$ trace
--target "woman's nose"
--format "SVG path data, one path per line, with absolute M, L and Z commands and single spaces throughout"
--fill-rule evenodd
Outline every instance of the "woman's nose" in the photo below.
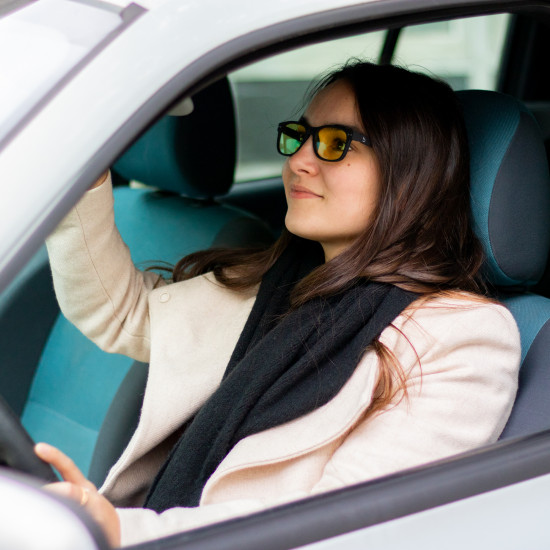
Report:
M 314 176 L 319 170 L 319 161 L 313 149 L 313 139 L 310 135 L 307 140 L 302 145 L 298 151 L 289 157 L 289 168 L 295 173 L 306 173 Z

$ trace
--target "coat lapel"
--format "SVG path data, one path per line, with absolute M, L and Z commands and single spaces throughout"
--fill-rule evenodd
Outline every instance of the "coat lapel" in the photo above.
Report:
M 203 500 L 208 498 L 208 493 L 226 476 L 247 468 L 267 465 L 301 456 L 333 441 L 347 432 L 356 424 L 370 404 L 377 379 L 378 369 L 376 356 L 373 351 L 365 355 L 350 378 L 336 396 L 326 404 L 310 413 L 292 421 L 240 440 L 219 466 L 207 483 L 203 492 Z
M 152 291 L 150 298 L 152 337 L 151 368 L 141 418 L 130 444 L 110 473 L 103 488 L 108 493 L 124 494 L 129 487 L 115 489 L 119 478 L 134 478 L 133 467 L 141 468 L 140 459 L 150 455 L 153 449 L 168 438 L 192 415 L 217 387 L 254 302 L 255 293 L 240 294 L 227 290 L 205 276 Z M 370 404 L 378 373 L 376 355 L 372 352 L 366 354 L 350 378 L 336 396 L 325 405 L 300 418 L 241 440 L 224 459 L 205 486 L 203 497 L 226 475 L 250 467 L 277 462 L 302 455 L 326 444 L 345 433 L 354 425 Z M 162 456 L 158 465 L 148 464 L 147 469 L 157 470 L 163 460 Z

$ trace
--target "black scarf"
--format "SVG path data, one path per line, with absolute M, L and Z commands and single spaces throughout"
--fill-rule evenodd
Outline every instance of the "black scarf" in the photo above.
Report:
M 369 344 L 415 299 L 416 295 L 391 285 L 360 280 L 347 290 L 326 298 L 316 298 L 289 312 L 289 294 L 295 284 L 323 261 L 322 250 L 318 243 L 295 238 L 263 279 L 254 305 L 234 350 L 219 388 L 202 407 L 185 431 L 155 478 L 144 506 L 159 512 L 176 506 L 191 507 L 198 506 L 205 483 L 238 441 L 248 436 L 282 424 L 304 415 L 325 404 L 335 396 L 350 377 Z

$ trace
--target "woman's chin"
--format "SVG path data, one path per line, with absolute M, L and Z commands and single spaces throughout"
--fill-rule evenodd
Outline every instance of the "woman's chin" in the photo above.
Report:
M 319 223 L 309 219 L 304 215 L 294 215 L 287 213 L 285 220 L 285 226 L 289 232 L 297 236 L 310 240 L 320 240 L 323 233 L 322 228 L 319 227 Z
M 286 223 L 285 225 L 288 231 L 292 234 L 299 237 L 309 240 L 316 241 L 320 241 L 320 234 L 310 229 L 302 227 L 296 224 L 290 224 Z

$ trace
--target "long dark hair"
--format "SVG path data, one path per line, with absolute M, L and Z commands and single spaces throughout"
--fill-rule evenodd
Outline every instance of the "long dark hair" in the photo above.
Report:
M 360 277 L 392 284 L 425 295 L 451 290 L 458 290 L 483 293 L 483 285 L 479 273 L 483 260 L 482 248 L 471 228 L 469 194 L 469 156 L 465 129 L 460 106 L 452 89 L 444 82 L 394 66 L 382 66 L 354 60 L 327 75 L 314 87 L 311 96 L 337 81 L 344 80 L 352 85 L 363 126 L 372 143 L 372 147 L 378 161 L 382 181 L 380 198 L 368 226 L 345 251 L 316 269 L 294 287 L 291 304 L 296 307 L 317 296 L 333 294 L 342 291 Z M 278 240 L 269 248 L 262 250 L 243 250 L 213 249 L 194 253 L 182 259 L 173 269 L 173 281 L 179 281 L 212 271 L 219 283 L 236 290 L 243 290 L 258 284 L 294 236 L 285 229 Z
M 338 293 L 351 285 L 360 277 L 393 284 L 422 296 L 408 309 L 424 306 L 431 297 L 449 294 L 460 296 L 462 291 L 478 294 L 478 300 L 484 300 L 485 289 L 480 274 L 484 256 L 482 248 L 471 227 L 468 146 L 461 108 L 451 88 L 444 82 L 394 66 L 381 66 L 353 60 L 329 74 L 316 85 L 311 95 L 341 79 L 352 85 L 363 126 L 377 158 L 381 177 L 381 194 L 368 226 L 346 250 L 316 269 L 295 286 L 291 298 L 292 307 L 298 307 L 312 298 Z M 191 254 L 178 262 L 173 271 L 173 281 L 180 281 L 211 271 L 218 282 L 231 289 L 244 290 L 257 285 L 294 237 L 285 229 L 273 246 L 263 250 L 244 250 L 212 249 Z M 399 394 L 401 399 L 407 395 L 407 375 L 390 349 L 377 339 L 370 346 L 378 356 L 380 368 L 372 402 L 364 417 L 370 416 L 390 405 Z

